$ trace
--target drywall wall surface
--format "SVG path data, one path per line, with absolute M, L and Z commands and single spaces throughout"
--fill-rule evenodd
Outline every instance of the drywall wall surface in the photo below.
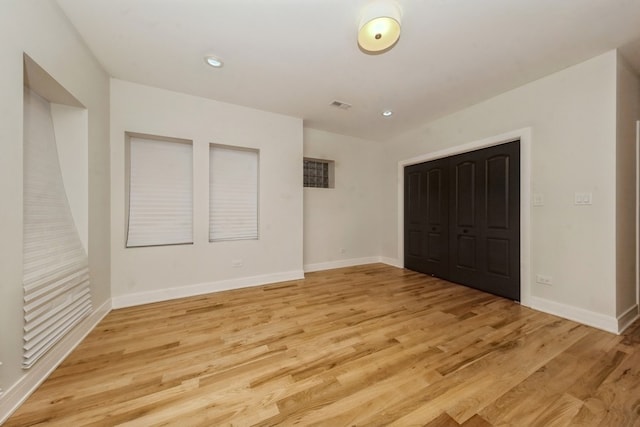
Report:
M 0 159 L 0 192 L 3 202 L 0 211 L 2 234 L 0 241 L 0 321 L 2 328 L 0 336 L 0 387 L 6 392 L 0 400 L 0 419 L 2 419 L 5 399 L 13 399 L 10 389 L 32 374 L 21 369 L 22 355 L 23 302 L 22 279 L 22 250 L 23 109 L 23 54 L 27 54 L 88 109 L 88 192 L 88 238 L 92 296 L 94 307 L 100 306 L 110 299 L 109 258 L 109 155 L 108 145 L 109 81 L 107 75 L 80 39 L 54 1 L 44 0 L 3 0 L 0 4 L 0 87 L 0 138 L 3 150 Z
M 638 153 L 636 151 L 636 123 L 640 118 L 640 81 L 638 77 L 622 57 L 618 55 L 617 78 L 617 134 L 616 157 L 616 282 L 617 286 L 616 295 L 616 313 L 618 317 L 637 304 L 636 295 L 636 239 L 637 235 L 636 224 L 636 199 L 637 195 L 636 170 Z
M 303 149 L 302 120 L 119 80 L 111 79 L 111 158 L 112 192 L 111 206 L 112 228 L 112 289 L 115 307 L 139 303 L 302 276 L 302 155 Z M 134 248 L 125 248 L 126 223 L 125 132 L 184 139 L 193 141 L 194 223 L 193 244 Z M 212 143 L 249 148 L 259 150 L 259 240 L 209 242 L 209 147 Z
M 379 257 L 380 253 L 379 226 L 380 199 L 379 186 L 381 182 L 378 166 L 382 163 L 380 143 L 308 128 L 304 128 L 304 157 L 334 161 L 335 183 L 334 188 L 304 188 L 304 261 L 305 269 L 316 269 L 312 266 L 326 267 L 338 266 L 344 263 L 364 261 Z
M 615 280 L 616 132 L 616 52 L 612 51 L 590 60 L 528 84 L 413 130 L 389 142 L 386 147 L 385 181 L 383 191 L 388 202 L 383 214 L 384 230 L 382 246 L 383 255 L 389 257 L 398 256 L 398 161 L 458 146 L 524 128 L 531 128 L 531 192 L 543 196 L 544 205 L 531 207 L 531 259 L 522 261 L 530 264 L 531 296 L 580 313 L 602 315 L 608 322 L 615 314 Z M 575 192 L 592 192 L 593 205 L 574 205 Z M 535 274 L 548 275 L 554 280 L 551 286 L 535 283 Z

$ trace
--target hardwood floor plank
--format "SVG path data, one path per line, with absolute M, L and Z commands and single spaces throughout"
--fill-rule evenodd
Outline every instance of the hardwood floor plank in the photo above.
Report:
M 567 394 L 562 394 L 559 398 L 555 398 L 548 403 L 528 425 L 532 426 L 549 427 L 559 427 L 568 425 L 573 418 L 578 413 L 582 406 L 583 402 Z
M 446 413 L 443 413 L 435 419 L 431 421 L 424 425 L 426 427 L 458 427 L 461 425 L 456 422 L 453 418 Z
M 114 310 L 82 342 L 8 421 L 6 426 L 129 426 L 308 425 L 331 426 L 396 425 L 463 426 L 467 427 L 555 425 L 634 425 L 640 422 L 640 321 L 631 326 L 626 334 L 617 336 L 523 307 L 511 301 L 417 273 L 380 264 L 374 264 L 307 274 L 305 279 Z
M 558 355 L 484 409 L 479 412 L 485 419 L 497 425 L 522 423 L 528 425 L 535 424 L 537 419 L 542 417 L 546 407 L 554 404 L 560 395 L 564 400 L 569 400 L 562 392 L 568 392 L 579 402 L 578 411 L 582 405 L 583 399 L 577 391 L 585 389 L 589 390 L 601 382 L 596 379 L 599 375 L 593 376 L 606 353 L 619 338 L 601 331 L 594 331 L 594 333 L 586 335 L 566 350 Z
M 468 420 L 461 425 L 463 427 L 491 427 L 492 425 L 483 418 L 480 416 L 476 414 Z
M 427 390 L 427 397 L 431 405 L 424 405 L 396 420 L 397 425 L 415 424 L 423 420 L 431 420 L 434 415 L 438 415 L 434 408 L 444 408 L 457 422 L 464 422 L 481 409 L 526 378 L 542 364 L 572 344 L 571 339 L 580 339 L 574 323 L 555 321 L 527 335 L 520 337 L 517 341 L 505 342 L 495 346 L 491 353 L 462 369 L 445 376 L 441 382 Z M 537 354 L 536 363 L 520 363 L 530 354 Z M 548 342 L 547 338 L 550 334 L 557 336 L 554 341 Z M 490 366 L 501 366 L 501 371 L 492 370 Z
M 593 397 L 603 402 L 606 409 L 606 413 L 599 425 L 632 425 L 637 422 L 640 415 L 640 352 L 636 351 L 624 358 L 620 364 L 616 367 L 596 390 Z

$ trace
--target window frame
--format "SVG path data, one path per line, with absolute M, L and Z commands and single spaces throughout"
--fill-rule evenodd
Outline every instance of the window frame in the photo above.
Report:
M 335 188 L 335 161 L 333 160 L 315 158 L 307 157 L 303 157 L 303 188 L 310 188 L 331 189 Z M 311 177 L 308 172 L 310 163 L 313 163 L 315 168 L 319 165 L 326 166 L 326 177 L 324 171 L 320 177 L 317 176 Z M 319 177 L 323 180 L 322 185 L 308 185 L 311 178 L 317 180 Z
M 209 243 L 229 242 L 238 241 L 253 241 L 260 240 L 260 162 L 261 154 L 260 149 L 256 148 L 216 143 L 209 143 L 208 147 L 209 153 L 209 176 L 208 180 L 209 188 L 209 202 L 208 206 L 209 212 L 209 222 L 208 239 Z M 255 233 L 247 237 L 214 237 L 214 227 L 212 215 L 213 209 L 212 203 L 214 203 L 213 196 L 212 178 L 215 170 L 212 164 L 212 150 L 219 149 L 237 153 L 250 153 L 255 155 L 255 170 L 251 171 L 255 174 L 255 214 Z
M 194 233 L 195 229 L 194 194 L 195 187 L 194 170 L 195 165 L 194 158 L 194 141 L 187 139 L 127 131 L 125 134 L 125 179 L 124 183 L 125 187 L 125 206 L 124 213 L 125 217 L 124 226 L 124 248 L 131 249 L 149 247 L 178 246 L 194 244 Z M 190 241 L 184 242 L 154 243 L 155 244 L 135 245 L 129 246 L 130 221 L 131 195 L 131 139 L 141 139 L 151 141 L 174 143 L 189 145 L 191 148 L 191 171 L 190 175 L 191 183 L 191 234 Z

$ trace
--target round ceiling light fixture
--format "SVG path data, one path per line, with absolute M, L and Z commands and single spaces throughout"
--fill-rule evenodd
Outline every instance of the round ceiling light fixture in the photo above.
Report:
M 215 68 L 221 68 L 224 64 L 222 60 L 214 56 L 205 56 L 205 62 L 209 65 Z
M 381 53 L 389 49 L 395 45 L 400 37 L 401 27 L 401 12 L 399 6 L 392 0 L 373 0 L 365 6 L 359 28 L 358 35 L 358 44 L 365 53 Z
M 391 117 L 393 115 L 393 111 L 391 110 L 385 110 L 381 113 L 383 117 Z

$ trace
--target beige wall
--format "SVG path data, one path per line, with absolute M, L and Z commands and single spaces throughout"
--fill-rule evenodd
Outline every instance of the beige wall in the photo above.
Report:
M 99 306 L 108 301 L 110 296 L 109 205 L 109 153 L 108 140 L 109 102 L 108 77 L 77 35 L 54 2 L 33 0 L 2 0 L 0 4 L 0 91 L 0 140 L 3 144 L 0 159 L 0 192 L 3 202 L 0 212 L 1 235 L 0 244 L 0 275 L 2 282 L 0 289 L 0 360 L 0 386 L 5 392 L 32 373 L 21 370 L 22 348 L 22 201 L 23 53 L 27 54 L 47 71 L 88 109 L 88 188 L 89 194 L 88 217 L 88 239 L 92 294 L 94 306 Z M 2 401 L 0 401 L 0 420 L 4 414 Z
M 302 157 L 303 147 L 302 120 L 118 80 L 111 79 L 111 208 L 112 290 L 115 307 L 219 290 L 302 277 Z M 194 245 L 125 248 L 125 131 L 192 140 L 194 149 Z M 208 216 L 209 143 L 260 149 L 259 166 L 259 240 L 209 243 Z M 232 267 L 233 260 L 242 260 L 242 267 Z
M 531 296 L 535 306 L 546 311 L 552 311 L 608 328 L 614 330 L 616 313 L 616 224 L 616 52 L 612 51 L 418 128 L 388 142 L 384 194 L 389 203 L 384 204 L 382 246 L 383 256 L 398 257 L 397 177 L 398 161 L 453 147 L 527 127 L 531 128 L 531 192 L 544 195 L 544 206 L 531 207 L 531 259 L 523 261 L 530 264 Z M 592 206 L 574 206 L 574 192 L 593 192 Z M 553 277 L 553 286 L 547 286 L 535 283 L 535 273 Z
M 631 309 L 629 316 L 637 314 L 636 283 L 636 265 L 637 259 L 636 248 L 637 224 L 636 211 L 636 169 L 638 153 L 636 151 L 636 123 L 640 118 L 640 80 L 627 64 L 623 58 L 619 56 L 617 70 L 617 134 L 616 157 L 616 294 L 616 316 L 623 316 Z
M 304 188 L 304 260 L 305 270 L 311 270 L 335 267 L 345 264 L 378 261 L 380 254 L 380 240 L 378 235 L 380 204 L 382 200 L 378 188 L 381 182 L 379 166 L 382 162 L 381 153 L 382 143 L 312 129 L 304 128 L 304 156 L 335 161 L 335 189 Z

